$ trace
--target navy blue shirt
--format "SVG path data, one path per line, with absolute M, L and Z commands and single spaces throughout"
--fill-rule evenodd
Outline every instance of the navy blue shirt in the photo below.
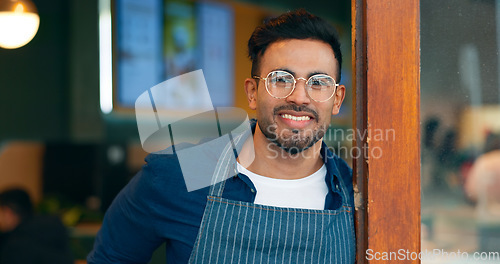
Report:
M 106 213 L 101 229 L 96 238 L 93 251 L 88 255 L 88 263 L 148 263 L 152 254 L 162 243 L 166 242 L 167 263 L 171 264 L 180 263 L 187 263 L 197 236 L 207 199 L 209 187 L 190 192 L 187 190 L 176 154 L 151 154 L 146 159 L 147 164 L 140 171 L 117 196 Z M 339 176 L 345 184 L 350 197 L 348 202 L 354 209 L 352 181 L 352 171 L 346 163 L 327 148 L 326 144 L 322 143 L 321 155 L 326 165 L 327 173 L 325 180 L 329 189 L 325 202 L 325 209 L 338 209 L 341 205 Z M 254 202 L 255 196 L 255 187 L 247 176 L 240 173 L 227 179 L 222 197 L 229 199 L 250 202 Z

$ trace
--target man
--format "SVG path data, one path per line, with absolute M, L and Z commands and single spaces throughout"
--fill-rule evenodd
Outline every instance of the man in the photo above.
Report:
M 149 155 L 142 170 L 117 197 L 108 211 L 89 258 L 88 263 L 147 263 L 153 251 L 162 243 L 166 242 L 167 263 L 353 263 L 355 252 L 353 221 L 353 195 L 351 170 L 344 162 L 328 150 L 322 139 L 333 115 L 338 114 L 345 94 L 345 87 L 338 84 L 342 59 L 339 44 L 335 30 L 321 19 L 302 10 L 284 14 L 261 25 L 253 33 L 248 44 L 252 67 L 251 78 L 245 79 L 245 88 L 250 108 L 256 110 L 257 121 L 252 123 L 254 158 L 249 166 L 243 167 L 244 154 L 238 157 L 237 171 L 230 170 L 233 164 L 226 165 L 219 159 L 218 174 L 232 176 L 212 186 L 187 193 L 176 155 Z
M 37 263 L 44 264 L 68 264 L 73 263 L 72 255 L 69 246 L 69 242 L 65 228 L 57 217 L 45 216 L 34 216 L 33 207 L 29 195 L 23 189 L 11 189 L 0 193 L 0 263 L 5 264 L 33 264 Z

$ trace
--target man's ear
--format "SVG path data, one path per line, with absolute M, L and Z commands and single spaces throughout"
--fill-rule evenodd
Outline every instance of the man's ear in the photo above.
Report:
M 345 97 L 345 89 L 346 89 L 344 85 L 339 85 L 337 88 L 337 90 L 333 97 L 334 101 L 334 103 L 332 111 L 332 115 L 337 115 L 339 112 L 343 101 Z
M 256 110 L 257 104 L 257 85 L 256 80 L 251 78 L 246 78 L 244 83 L 246 95 L 247 95 L 247 99 L 249 104 L 249 108 L 253 110 Z

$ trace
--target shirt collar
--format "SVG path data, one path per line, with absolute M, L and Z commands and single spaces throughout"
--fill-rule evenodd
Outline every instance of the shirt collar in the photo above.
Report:
M 340 173 L 335 160 L 336 155 L 332 153 L 324 141 L 322 141 L 322 146 L 320 154 L 327 169 L 327 174 L 325 180 L 329 188 L 333 191 L 339 192 L 339 189 L 338 185 L 339 181 Z
M 330 190 L 335 192 L 339 192 L 339 188 L 338 185 L 339 181 L 340 173 L 335 160 L 336 155 L 332 153 L 324 141 L 322 141 L 322 145 L 320 154 L 323 161 L 327 169 L 327 174 L 325 180 Z M 252 134 L 254 134 L 256 128 L 257 120 L 251 118 L 250 123 Z M 248 183 L 245 179 L 241 179 Z M 253 184 L 250 185 L 253 187 Z

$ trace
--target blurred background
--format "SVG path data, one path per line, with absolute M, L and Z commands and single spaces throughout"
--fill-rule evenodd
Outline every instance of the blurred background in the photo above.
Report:
M 497 252 L 496 259 L 484 260 L 489 263 L 500 263 L 498 256 L 500 249 L 500 86 L 499 78 L 500 1 L 476 0 L 431 1 L 421 0 L 421 105 L 422 197 L 422 250 L 441 249 L 448 252 Z M 469 261 L 439 257 L 422 263 L 474 263 L 471 253 Z
M 331 2 L 326 0 L 314 1 L 257 0 L 237 1 L 137 0 L 34 0 L 39 17 L 39 29 L 32 41 L 17 49 L 0 49 L 0 191 L 14 187 L 21 187 L 29 191 L 39 213 L 59 215 L 70 232 L 71 246 L 76 259 L 83 260 L 92 247 L 93 240 L 105 212 L 115 196 L 140 169 L 147 153 L 142 149 L 136 122 L 135 99 L 155 85 L 175 76 L 202 68 L 207 83 L 213 106 L 233 106 L 247 110 L 251 118 L 255 114 L 248 109 L 243 87 L 244 79 L 250 76 L 251 65 L 247 55 L 247 41 L 256 26 L 268 18 L 301 7 L 329 21 L 338 29 L 342 43 L 344 60 L 341 83 L 348 88 L 347 98 L 340 114 L 334 117 L 328 143 L 351 162 L 348 152 L 351 142 L 344 132 L 352 127 L 351 5 L 349 0 Z M 163 93 L 164 103 L 160 106 L 173 115 L 197 110 L 196 92 Z M 164 263 L 161 248 L 153 258 L 152 263 Z
M 265 19 L 291 9 L 302 7 L 330 21 L 339 31 L 343 48 L 344 60 L 341 83 L 349 89 L 340 115 L 334 117 L 326 141 L 343 158 L 351 162 L 349 130 L 352 126 L 351 6 L 350 0 L 334 1 L 268 1 L 94 0 L 34 0 L 40 19 L 40 26 L 32 41 L 17 49 L 0 49 L 0 191 L 12 187 L 22 187 L 28 190 L 40 213 L 59 215 L 70 231 L 72 249 L 77 259 L 83 259 L 90 250 L 104 213 L 114 197 L 141 167 L 147 154 L 141 147 L 134 110 L 137 97 L 155 85 L 177 75 L 199 69 L 203 71 L 214 106 L 234 106 L 247 110 L 251 118 L 254 113 L 248 109 L 242 83 L 250 74 L 250 62 L 247 56 L 246 43 L 253 29 Z M 421 0 L 421 60 L 422 250 L 441 249 L 448 252 L 500 252 L 500 69 L 499 65 L 500 25 L 500 2 L 491 0 Z M 197 110 L 195 96 L 187 93 L 164 94 L 166 102 L 177 102 L 177 106 L 165 102 L 165 109 L 173 114 Z M 439 257 L 422 263 L 449 263 L 449 259 Z M 161 249 L 152 261 L 163 263 Z M 459 259 L 452 263 L 471 263 Z

